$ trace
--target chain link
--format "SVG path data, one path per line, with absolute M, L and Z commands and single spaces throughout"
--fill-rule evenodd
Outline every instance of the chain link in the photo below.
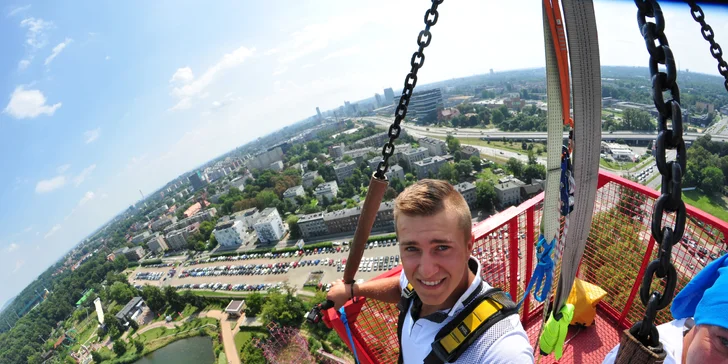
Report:
M 427 9 L 424 17 L 425 29 L 420 32 L 417 38 L 418 50 L 413 53 L 410 63 L 411 68 L 405 79 L 402 94 L 395 110 L 394 121 L 391 125 L 388 132 L 389 141 L 385 143 L 382 149 L 382 159 L 376 168 L 375 177 L 379 179 L 384 179 L 389 166 L 388 164 L 389 158 L 393 156 L 395 148 L 394 143 L 399 136 L 401 131 L 400 123 L 405 119 L 410 99 L 417 82 L 417 72 L 423 66 L 425 59 L 424 49 L 429 45 L 432 37 L 430 28 L 436 24 L 439 17 L 438 6 L 442 4 L 444 0 L 432 0 L 431 8 Z
M 656 200 L 653 209 L 651 231 L 653 238 L 659 245 L 657 258 L 649 263 L 644 274 L 639 293 L 640 299 L 646 309 L 644 319 L 634 325 L 629 331 L 644 344 L 653 347 L 659 345 L 659 334 L 654 323 L 657 312 L 668 306 L 673 298 L 677 282 L 677 272 L 671 261 L 672 247 L 682 239 L 685 227 L 686 214 L 685 205 L 682 199 L 682 179 L 686 166 L 686 151 L 683 135 L 682 113 L 675 60 L 664 31 L 665 21 L 662 11 L 656 0 L 634 0 L 638 10 L 638 24 L 650 56 L 649 66 L 652 82 L 653 101 L 658 112 L 658 134 L 655 146 L 656 163 L 662 178 L 661 196 Z M 664 292 L 650 291 L 655 276 L 664 281 Z M 662 226 L 663 216 L 667 213 L 675 213 L 673 226 Z M 674 161 L 667 161 L 667 150 L 676 150 L 677 155 Z M 666 101 L 662 93 L 668 91 L 670 99 Z M 660 69 L 660 65 L 664 66 L 664 72 Z M 667 128 L 670 120 L 671 129 Z
M 688 3 L 691 9 L 691 14 L 694 20 L 701 25 L 701 34 L 705 40 L 709 42 L 711 55 L 718 61 L 718 71 L 725 78 L 724 85 L 727 92 L 728 90 L 728 63 L 722 57 L 723 53 L 719 44 L 714 39 L 714 33 L 712 27 L 706 23 L 703 11 L 699 5 L 694 1 L 688 0 Z

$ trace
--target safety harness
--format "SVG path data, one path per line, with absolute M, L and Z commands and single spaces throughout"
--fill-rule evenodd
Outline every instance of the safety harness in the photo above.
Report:
M 424 360 L 423 364 L 435 364 L 450 363 L 456 361 L 468 348 L 476 340 L 493 325 L 512 314 L 517 313 L 517 308 L 514 302 L 499 288 L 492 288 L 481 294 L 483 287 L 482 283 L 463 303 L 465 308 L 460 312 L 438 332 L 433 343 L 431 344 L 432 350 Z M 400 301 L 397 306 L 400 311 L 398 319 L 397 334 L 400 348 L 399 363 L 403 363 L 402 345 L 402 329 L 411 304 L 413 317 L 418 320 L 422 304 L 411 283 L 403 289 Z

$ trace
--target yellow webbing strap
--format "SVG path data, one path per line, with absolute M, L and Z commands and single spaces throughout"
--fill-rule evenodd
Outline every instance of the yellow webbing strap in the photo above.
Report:
M 441 339 L 440 338 L 439 342 L 448 354 L 453 353 L 465 339 L 481 325 L 491 317 L 502 309 L 504 307 L 500 303 L 493 299 L 488 298 L 483 301 L 455 328 L 451 332 Z

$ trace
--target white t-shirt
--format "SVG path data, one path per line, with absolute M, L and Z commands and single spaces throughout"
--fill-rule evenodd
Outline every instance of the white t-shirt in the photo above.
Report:
M 660 340 L 666 353 L 664 364 L 680 364 L 682 359 L 683 339 L 683 328 L 686 319 L 679 319 L 657 326 L 659 334 Z M 618 343 L 606 356 L 601 364 L 611 364 L 615 362 L 620 345 Z
M 487 363 L 533 363 L 534 359 L 531 346 L 527 335 L 520 322 L 518 314 L 513 314 L 495 324 L 479 337 L 458 359 L 455 363 L 464 364 Z M 431 345 L 440 329 L 453 319 L 464 308 L 463 302 L 479 285 L 483 284 L 483 293 L 492 287 L 480 278 L 481 267 L 477 259 L 471 258 L 470 265 L 477 263 L 476 277 L 466 292 L 462 295 L 451 309 L 441 311 L 414 321 L 411 314 L 411 303 L 403 324 L 401 347 L 404 363 L 422 363 L 427 355 L 431 352 Z M 402 289 L 407 286 L 408 282 L 403 270 L 400 277 L 400 285 Z M 442 321 L 438 322 L 428 319 L 438 315 Z

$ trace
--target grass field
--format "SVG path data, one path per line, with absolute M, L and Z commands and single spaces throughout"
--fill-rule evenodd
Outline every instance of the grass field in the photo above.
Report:
M 264 328 L 260 327 L 261 328 L 255 327 L 241 327 L 241 330 L 235 335 L 234 339 L 237 350 L 240 351 L 243 345 L 249 341 L 254 333 L 259 333 L 268 336 L 267 332 Z
M 706 212 L 724 221 L 728 221 L 728 204 L 723 196 L 708 196 L 697 190 L 692 191 L 687 191 L 683 192 L 683 198 L 685 202 Z
M 193 290 L 192 293 L 199 296 L 206 297 L 214 297 L 235 298 L 237 297 L 242 298 L 253 293 L 267 294 L 267 291 L 249 291 L 244 292 L 236 291 L 203 291 Z
M 600 166 L 611 169 L 616 170 L 628 170 L 636 166 L 637 164 L 638 163 L 631 162 L 621 163 L 617 162 L 613 162 L 607 161 L 601 158 L 600 159 Z

